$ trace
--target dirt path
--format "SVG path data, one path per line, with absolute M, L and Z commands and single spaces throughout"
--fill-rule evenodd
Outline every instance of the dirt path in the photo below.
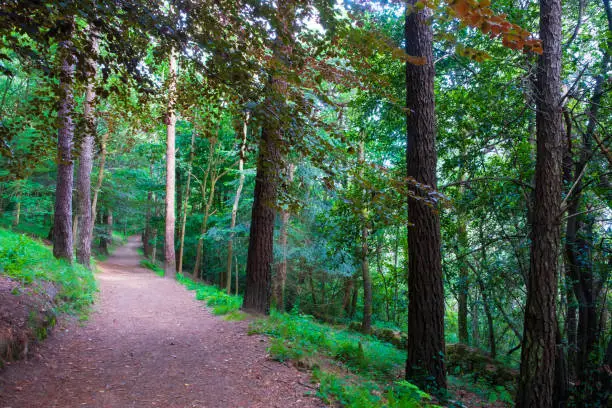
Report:
M 147 270 L 139 267 L 139 257 L 136 250 L 140 244 L 137 238 L 131 238 L 127 245 L 120 248 L 107 261 L 99 265 L 101 272 L 97 275 L 101 293 L 95 310 L 84 326 L 74 322 L 62 324 L 36 351 L 29 361 L 14 363 L 0 374 L 0 408 L 63 407 L 110 407 L 114 408 L 147 407 L 321 407 L 321 401 L 304 395 L 310 390 L 307 375 L 292 368 L 266 359 L 266 339 L 261 336 L 246 336 L 248 322 L 227 322 L 210 314 L 194 296 L 176 282 L 158 277 Z

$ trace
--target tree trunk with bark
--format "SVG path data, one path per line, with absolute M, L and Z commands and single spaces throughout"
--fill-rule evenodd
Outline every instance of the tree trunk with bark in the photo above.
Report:
M 66 40 L 60 42 L 58 53 L 61 59 L 61 65 L 59 85 L 59 97 L 60 101 L 58 113 L 58 134 L 57 177 L 54 214 L 53 241 L 53 256 L 72 262 L 73 239 L 72 232 L 72 205 L 73 171 L 74 164 L 72 154 L 74 134 L 73 113 L 74 106 L 73 90 L 74 84 L 75 58 L 72 52 L 72 43 L 70 39 L 74 30 L 74 18 L 69 18 L 64 28 Z
M 408 287 L 409 297 L 406 378 L 423 389 L 435 392 L 446 390 L 444 322 L 444 296 L 440 249 L 440 222 L 438 213 L 420 200 L 408 199 Z M 416 181 L 437 188 L 436 168 L 437 162 L 434 99 L 434 85 L 433 34 L 429 19 L 432 11 L 426 8 L 406 14 L 405 30 L 406 50 L 407 54 L 424 58 L 424 65 L 406 64 L 407 116 L 407 176 Z M 416 0 L 409 0 L 407 4 L 414 6 Z M 417 188 L 410 185 L 411 190 Z
M 244 184 L 245 177 L 244 172 L 244 166 L 246 151 L 246 142 L 248 131 L 249 117 L 249 113 L 247 113 L 245 119 L 243 127 L 243 135 L 239 155 L 239 183 L 236 191 L 232 208 L 230 228 L 231 230 L 230 237 L 228 243 L 227 269 L 226 274 L 227 279 L 226 282 L 226 291 L 228 295 L 231 293 L 232 267 L 233 251 L 233 242 L 235 234 L 233 231 L 236 225 L 237 215 L 241 195 Z M 236 289 L 237 287 L 237 278 L 236 280 Z
M 95 77 L 97 68 L 98 34 L 95 29 L 90 29 L 91 55 L 86 61 L 86 75 L 87 81 L 85 99 L 83 105 L 83 114 L 85 121 L 85 134 L 81 145 L 77 183 L 78 231 L 76 250 L 76 261 L 90 269 L 90 264 L 93 230 L 93 221 L 91 195 L 91 174 L 93 166 L 95 136 L 96 132 L 95 101 L 96 96 L 95 89 Z
M 516 408 L 549 408 L 553 406 L 553 391 L 555 380 L 556 334 L 557 261 L 560 242 L 561 202 L 563 145 L 564 135 L 561 94 L 561 4 L 560 0 L 540 0 L 540 37 L 542 41 L 543 53 L 539 58 L 537 74 L 536 103 L 537 107 L 536 120 L 537 146 L 535 180 L 535 195 L 531 223 L 531 237 L 530 266 L 527 284 L 527 298 L 525 310 L 524 332 L 522 342 L 521 365 L 516 402 Z
M 459 342 L 467 345 L 469 344 L 468 313 L 468 301 L 469 279 L 468 267 L 463 259 L 459 261 L 459 279 L 457 287 L 458 311 L 458 334 Z M 467 227 L 463 220 L 459 220 L 457 235 L 459 249 L 458 253 L 465 257 L 464 252 L 468 247 Z
M 102 137 L 101 144 L 101 148 L 97 181 L 93 193 L 91 208 L 91 213 L 94 220 L 91 225 L 92 231 L 93 232 L 95 222 L 95 218 L 97 213 L 97 205 L 99 194 L 101 190 L 102 185 L 104 178 L 104 174 L 107 151 L 107 141 L 111 133 L 112 126 L 109 123 L 109 128 L 107 133 Z
M 183 210 L 181 223 L 180 242 L 179 258 L 178 267 L 178 273 L 182 273 L 183 268 L 183 264 L 184 244 L 186 227 L 187 215 L 187 206 L 189 201 L 190 191 L 190 186 L 192 174 L 192 169 L 193 163 L 195 156 L 195 141 L 196 135 L 195 130 L 192 134 L 189 163 L 188 168 L 188 174 L 186 182 L 184 197 Z
M 287 86 L 282 73 L 274 72 L 270 77 L 268 84 L 269 93 L 265 100 L 266 110 L 260 142 L 254 193 L 246 270 L 246 284 L 242 309 L 253 312 L 268 314 L 270 309 L 271 285 L 271 269 L 274 259 L 273 249 L 274 241 L 274 228 L 278 191 L 280 183 L 278 170 L 282 164 L 281 148 L 283 127 L 287 126 L 285 95 L 287 91 Z M 292 32 L 292 23 L 295 18 L 295 1 L 288 0 L 277 4 L 278 19 L 273 54 L 286 68 L 290 68 L 293 43 Z
M 288 241 L 288 228 L 290 217 L 290 212 L 288 208 L 283 208 L 280 215 L 281 221 L 281 227 L 279 233 L 279 241 L 278 243 L 281 249 L 281 259 L 276 266 L 276 272 L 274 284 L 274 300 L 276 308 L 280 311 L 285 311 L 285 291 L 287 275 L 287 261 L 288 249 L 287 245 Z M 295 169 L 295 165 L 289 162 L 287 169 L 288 182 L 292 183 Z
M 166 186 L 165 209 L 164 262 L 165 277 L 174 279 L 176 272 L 175 239 L 175 186 L 176 155 L 175 148 L 176 126 L 176 116 L 175 111 L 177 79 L 177 64 L 175 52 L 176 51 L 172 50 L 169 59 L 169 76 L 168 103 L 166 115 L 167 134 L 166 165 Z

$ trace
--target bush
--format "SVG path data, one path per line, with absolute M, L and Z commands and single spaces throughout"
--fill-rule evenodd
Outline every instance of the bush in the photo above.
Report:
M 50 249 L 42 243 L 29 237 L 6 230 L 0 228 L 0 272 L 20 282 L 24 285 L 29 285 L 38 281 L 45 281 L 53 283 L 58 289 L 56 300 L 58 311 L 79 314 L 85 316 L 94 300 L 97 287 L 92 271 L 78 264 L 72 265 L 65 261 L 54 258 Z
M 154 263 L 147 259 L 144 259 L 140 261 L 140 266 L 147 269 L 151 270 L 157 274 L 158 276 L 162 277 L 165 275 L 165 271 L 158 265 Z
M 242 297 L 240 296 L 229 295 L 225 292 L 213 286 L 203 284 L 199 282 L 195 282 L 181 274 L 177 274 L 177 280 L 189 290 L 196 290 L 196 299 L 206 302 L 207 306 L 211 307 L 214 315 L 229 315 L 230 320 L 242 320 L 244 317 L 238 312 L 242 304 Z

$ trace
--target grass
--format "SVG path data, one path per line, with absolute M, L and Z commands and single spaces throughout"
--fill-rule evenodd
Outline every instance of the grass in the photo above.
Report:
M 25 235 L 6 230 L 0 228 L 0 273 L 6 274 L 13 279 L 21 281 L 23 285 L 30 285 L 38 281 L 46 281 L 53 282 L 58 288 L 59 292 L 57 298 L 59 312 L 65 312 L 79 315 L 82 319 L 86 317 L 97 291 L 97 286 L 92 272 L 84 267 L 76 263 L 72 265 L 65 261 L 54 258 L 50 249 L 41 242 Z
M 389 344 L 368 336 L 318 323 L 311 316 L 294 314 L 283 314 L 273 311 L 269 318 L 258 320 L 252 323 L 249 332 L 265 334 L 271 337 L 269 352 L 272 358 L 281 361 L 292 360 L 313 369 L 313 381 L 320 383 L 318 396 L 329 403 L 334 402 L 350 408 L 371 407 L 408 408 L 430 406 L 430 397 L 415 386 L 405 381 L 396 381 L 405 362 L 406 354 Z
M 227 320 L 242 320 L 247 316 L 239 310 L 242 303 L 242 296 L 229 295 L 225 292 L 214 286 L 208 285 L 198 282 L 196 282 L 182 274 L 177 274 L 176 279 L 189 290 L 194 290 L 196 293 L 196 299 L 202 301 L 206 302 L 206 305 L 212 308 L 212 312 L 216 315 L 225 315 Z
M 147 259 L 144 259 L 140 261 L 140 266 L 151 270 L 156 274 L 162 278 L 165 274 L 164 270 L 158 265 Z

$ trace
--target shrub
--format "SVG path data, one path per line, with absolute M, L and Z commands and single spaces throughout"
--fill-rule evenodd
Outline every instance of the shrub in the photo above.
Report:
M 92 272 L 79 264 L 70 264 L 64 260 L 59 260 L 54 258 L 50 249 L 41 242 L 23 235 L 6 230 L 0 228 L 0 273 L 4 273 L 13 279 L 21 281 L 24 286 L 40 281 L 52 282 L 57 288 L 58 292 L 55 300 L 57 304 L 58 311 L 81 315 L 85 318 L 97 290 L 97 286 Z

